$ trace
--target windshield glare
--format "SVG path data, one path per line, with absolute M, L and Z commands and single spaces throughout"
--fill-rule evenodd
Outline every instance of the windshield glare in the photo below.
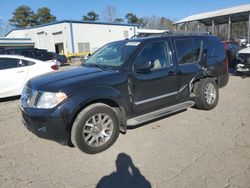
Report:
M 100 49 L 89 58 L 85 63 L 85 65 L 95 65 L 109 67 L 113 67 L 115 68 L 120 66 L 127 60 L 134 50 L 139 43 L 135 43 L 137 44 L 136 46 L 134 42 L 132 46 L 132 44 L 131 42 L 125 41 L 120 41 L 118 42 L 110 43 L 106 45 Z

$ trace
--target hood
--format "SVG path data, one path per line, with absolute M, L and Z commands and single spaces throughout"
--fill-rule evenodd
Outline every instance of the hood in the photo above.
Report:
M 250 46 L 249 48 L 245 48 L 240 50 L 240 51 L 237 52 L 240 54 L 250 54 Z
M 85 87 L 91 84 L 94 84 L 94 82 L 99 82 L 103 79 L 98 79 L 104 77 L 105 77 L 111 74 L 113 74 L 117 71 L 109 70 L 103 70 L 98 68 L 92 67 L 88 67 L 80 66 L 69 70 L 61 71 L 54 72 L 46 74 L 33 78 L 27 83 L 28 87 L 29 87 L 35 90 L 42 91 L 56 92 L 60 91 L 64 91 L 69 92 L 76 89 L 80 87 Z M 90 84 L 90 80 L 95 80 L 93 81 Z

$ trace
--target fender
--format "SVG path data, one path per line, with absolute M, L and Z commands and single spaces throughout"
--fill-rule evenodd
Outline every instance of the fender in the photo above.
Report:
M 97 102 L 112 102 L 116 110 L 118 114 L 119 120 L 122 127 L 122 131 L 125 132 L 126 130 L 126 114 L 130 114 L 132 106 L 131 108 L 129 101 L 128 93 L 129 92 L 122 92 L 117 89 L 117 88 L 105 85 L 96 85 L 91 87 L 83 88 L 82 88 L 78 90 L 70 96 L 71 103 L 73 103 L 75 108 L 73 112 L 74 116 L 72 116 L 71 122 L 74 122 L 73 121 L 79 112 L 85 107 L 92 103 Z

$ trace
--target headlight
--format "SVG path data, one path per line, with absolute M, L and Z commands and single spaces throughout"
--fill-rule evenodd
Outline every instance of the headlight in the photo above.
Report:
M 67 98 L 67 95 L 65 93 L 61 92 L 55 93 L 48 92 L 44 92 L 39 95 L 41 95 L 36 105 L 37 108 L 49 109 L 54 107 Z

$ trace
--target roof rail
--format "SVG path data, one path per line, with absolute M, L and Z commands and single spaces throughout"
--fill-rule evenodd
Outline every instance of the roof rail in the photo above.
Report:
M 166 34 L 181 35 L 211 35 L 211 32 L 203 31 L 171 31 Z
M 211 35 L 211 32 L 201 31 L 165 31 L 167 32 L 157 33 L 151 33 L 135 35 L 131 37 L 131 39 L 135 38 L 148 37 L 160 37 L 170 35 Z

